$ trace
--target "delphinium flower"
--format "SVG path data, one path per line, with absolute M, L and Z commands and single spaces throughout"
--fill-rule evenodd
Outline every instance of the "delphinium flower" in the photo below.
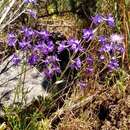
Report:
M 17 41 L 16 35 L 13 33 L 9 33 L 7 38 L 7 42 L 8 46 L 15 46 Z
M 43 44 L 41 50 L 39 51 L 41 51 L 43 55 L 48 55 L 49 53 L 48 48 L 46 44 Z
M 105 59 L 105 56 L 104 55 L 100 55 L 99 58 L 99 59 L 102 63 Z
M 97 25 L 103 22 L 104 20 L 103 21 L 103 16 L 102 16 L 98 14 L 93 17 L 92 18 L 92 22 L 96 25 Z
M 33 10 L 29 9 L 27 11 L 29 15 L 35 19 L 37 18 L 37 12 Z
M 99 43 L 102 45 L 106 43 L 106 37 L 102 35 L 103 36 L 99 36 L 98 39 Z
M 60 74 L 61 72 L 61 70 L 59 66 L 54 64 L 53 65 L 53 69 L 52 69 L 55 74 Z
M 79 44 L 80 44 L 78 40 L 72 39 L 68 40 L 67 42 L 71 49 L 72 50 L 75 52 L 77 52 L 77 49 L 79 48 L 77 48 Z
M 108 64 L 108 67 L 110 71 L 117 70 L 119 67 L 119 61 L 114 57 L 113 56 Z
M 88 74 L 92 74 L 94 70 L 93 66 L 94 64 L 94 59 L 89 53 L 86 58 L 87 65 L 86 70 L 87 75 Z
M 93 66 L 87 66 L 86 69 L 86 73 L 88 74 L 92 74 L 94 70 Z
M 58 64 L 56 63 L 60 61 L 58 57 L 55 55 L 51 55 L 53 56 L 47 56 L 45 60 L 43 61 L 45 64 L 49 64 L 53 63 L 54 64 Z
M 49 40 L 47 43 L 47 48 L 49 53 L 50 53 L 54 51 L 54 46 L 55 48 L 53 41 Z
M 105 19 L 107 23 L 110 27 L 114 27 L 115 25 L 115 21 L 112 15 L 110 14 L 105 18 L 107 19 Z
M 100 49 L 99 47 L 99 52 L 110 52 L 112 49 L 112 45 L 109 43 L 107 43 L 102 46 L 101 47 Z
M 27 4 L 30 3 L 36 3 L 38 1 L 36 0 L 23 0 L 25 4 L 26 2 Z
M 79 52 L 82 51 L 83 51 L 83 47 L 81 45 L 79 40 L 73 39 L 71 39 L 67 41 L 67 45 L 71 48 L 69 49 L 74 51 L 72 52 L 78 52 L 79 50 Z
M 47 79 L 48 77 L 50 80 L 53 76 L 61 73 L 61 70 L 59 66 L 55 64 L 51 63 L 52 64 L 48 64 L 46 67 L 45 69 L 44 67 L 43 73 Z
M 22 27 L 21 33 L 22 32 L 24 35 L 24 37 L 31 38 L 29 37 L 33 38 L 30 36 L 34 36 L 35 33 L 33 29 L 31 28 L 26 27 Z
M 110 43 L 106 43 L 104 46 L 104 51 L 106 52 L 110 52 L 112 48 L 112 45 Z
M 51 79 L 53 77 L 54 73 L 51 67 L 47 67 L 46 69 L 45 67 L 42 73 L 45 75 L 46 78 Z
M 79 81 L 80 90 L 81 89 L 85 89 L 86 88 L 88 84 L 84 81 Z
M 44 40 L 48 40 L 50 38 L 48 37 L 52 35 L 46 30 L 42 30 L 40 31 L 36 31 L 36 32 L 39 37 L 40 38 Z
M 110 39 L 112 46 L 113 53 L 119 52 L 121 54 L 125 52 L 125 49 L 123 43 L 124 37 L 122 35 L 116 34 L 112 34 L 110 37 Z
M 39 52 L 44 55 L 48 55 L 49 53 L 53 52 L 55 47 L 52 41 L 48 41 L 47 45 L 44 41 L 41 41 L 37 44 L 39 45 L 35 45 L 34 50 L 35 51 Z
M 62 52 L 63 51 L 69 47 L 70 46 L 66 44 L 66 41 L 62 41 L 59 45 L 58 48 L 58 52 Z
M 124 44 L 119 44 L 120 45 L 117 45 L 116 49 L 118 49 L 116 50 L 122 54 L 125 52 L 125 49 L 123 45 Z
M 114 53 L 117 54 L 115 53 L 122 54 L 125 52 L 125 48 L 124 48 L 123 44 L 119 44 L 115 43 L 116 44 L 112 44 L 112 49 L 113 55 Z
M 46 44 L 42 42 L 43 43 L 40 42 L 37 46 L 36 44 L 33 50 L 35 52 L 37 52 L 43 55 L 48 55 L 49 54 L 47 45 Z
M 123 43 L 124 37 L 122 35 L 116 34 L 112 34 L 110 37 L 110 41 L 113 43 L 119 43 L 117 44 Z
M 44 68 L 43 73 L 46 77 L 47 78 L 51 79 L 53 76 L 61 73 L 61 70 L 59 66 L 60 66 L 59 63 L 60 60 L 59 59 L 56 55 L 50 55 L 46 57 L 43 61 L 45 67 Z
M 34 65 L 38 62 L 38 58 L 40 58 L 35 54 L 33 54 L 29 56 L 28 59 L 28 64 L 33 65 Z
M 93 65 L 94 61 L 94 58 L 90 55 L 89 54 L 86 58 L 87 64 L 92 65 Z
M 93 30 L 89 28 L 90 29 L 83 29 L 83 37 L 84 39 L 89 41 L 90 39 L 91 41 L 94 36 L 94 31 Z
M 72 62 L 70 66 L 73 70 L 74 69 L 79 70 L 81 67 L 82 62 L 81 61 L 79 57 L 75 58 L 77 59 L 72 60 Z
M 112 15 L 110 13 L 108 16 L 104 17 L 102 15 L 98 14 L 92 17 L 92 22 L 96 25 L 98 25 L 105 21 L 106 21 L 106 22 L 110 27 L 114 27 L 115 25 L 115 21 Z
M 45 75 L 46 77 L 51 79 L 54 75 L 60 74 L 61 72 L 60 68 L 57 66 L 54 67 L 55 66 L 50 67 L 49 69 L 49 66 L 47 70 L 45 70 Z
M 112 55 L 119 54 L 123 54 L 125 50 L 123 43 L 123 41 L 124 37 L 122 35 L 116 34 L 112 34 L 109 39 L 109 43 L 107 40 L 104 36 L 100 36 L 98 40 L 101 45 L 100 49 L 99 47 L 99 51 L 100 53 L 104 52 L 108 52 Z
M 19 47 L 23 50 L 28 50 L 26 49 L 31 48 L 30 42 L 28 41 L 22 40 L 24 41 L 20 41 L 19 43 Z
M 14 54 L 12 56 L 12 61 L 13 65 L 18 65 L 19 64 L 21 60 L 18 55 Z

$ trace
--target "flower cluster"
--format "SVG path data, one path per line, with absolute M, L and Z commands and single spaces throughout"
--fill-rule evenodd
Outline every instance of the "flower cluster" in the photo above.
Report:
M 108 26 L 113 27 L 115 26 L 115 21 L 111 14 L 109 14 L 109 15 L 105 17 L 101 15 L 97 14 L 96 16 L 92 17 L 92 22 L 96 25 L 98 25 L 104 22 L 107 23 Z
M 99 70 L 99 68 L 104 68 L 108 69 L 110 73 L 119 69 L 119 64 L 118 57 L 122 55 L 124 53 L 125 49 L 123 45 L 123 36 L 120 34 L 112 34 L 109 36 L 101 35 L 97 36 L 98 28 L 89 28 L 83 29 L 82 36 L 81 40 L 73 38 L 69 39 L 65 39 L 65 38 L 59 41 L 56 41 L 54 37 L 53 33 L 51 33 L 46 30 L 36 30 L 29 27 L 23 27 L 20 31 L 20 36 L 15 33 L 12 32 L 8 34 L 7 39 L 7 43 L 9 47 L 21 49 L 21 51 L 26 52 L 27 56 L 27 63 L 31 66 L 35 66 L 39 64 L 42 64 L 43 68 L 42 69 L 43 73 L 47 78 L 51 79 L 54 75 L 60 77 L 60 76 L 64 70 L 68 70 L 69 69 L 72 71 L 76 70 L 78 74 L 81 70 L 86 74 L 86 75 L 91 76 Z M 92 22 L 96 25 L 98 25 L 102 23 L 107 24 L 111 27 L 115 26 L 114 18 L 110 15 L 109 15 L 105 17 L 101 15 L 97 15 L 93 17 L 92 18 Z M 16 52 L 13 56 L 12 61 L 14 65 L 18 65 L 22 59 L 20 59 Z M 68 60 L 64 69 L 61 69 L 61 64 L 64 62 L 61 56 L 70 59 Z M 69 55 L 69 58 L 65 53 L 63 52 L 67 51 Z M 33 1 L 27 1 L 30 2 L 35 2 Z

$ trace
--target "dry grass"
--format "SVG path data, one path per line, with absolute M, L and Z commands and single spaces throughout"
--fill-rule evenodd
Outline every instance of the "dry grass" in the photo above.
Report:
M 85 105 L 83 106 L 78 105 L 80 109 L 75 109 L 73 112 L 71 109 L 65 112 L 65 114 L 63 118 L 62 116 L 62 121 L 59 125 L 58 130 L 101 130 L 129 130 L 129 119 L 130 113 L 129 108 L 130 110 L 129 101 L 129 96 L 127 93 L 124 95 L 123 95 L 118 91 L 117 87 L 111 87 L 106 89 L 106 88 L 103 87 L 94 91 L 99 91 L 99 94 L 92 100 Z M 69 103 L 66 104 L 73 104 L 73 102 L 71 99 Z M 90 94 L 91 96 L 91 93 L 88 93 L 86 96 Z M 83 100 L 79 101 L 82 102 L 82 101 Z

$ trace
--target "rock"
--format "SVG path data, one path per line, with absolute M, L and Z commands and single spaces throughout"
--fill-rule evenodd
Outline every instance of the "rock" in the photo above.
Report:
M 28 66 L 27 64 L 26 68 L 27 69 L 22 69 L 26 67 L 22 64 L 22 63 L 17 66 L 14 66 L 10 60 L 11 60 L 11 57 L 10 57 L 4 61 L 0 66 L 0 105 L 0 113 L 2 109 L 1 110 L 2 105 L 7 106 L 11 106 L 11 105 L 19 103 L 25 106 L 31 103 L 33 99 L 35 99 L 39 96 L 47 96 L 47 92 L 43 89 L 42 84 L 42 82 L 44 78 L 38 71 L 36 68 Z M 22 73 L 23 70 L 26 71 Z M 6 67 L 7 65 L 7 69 Z

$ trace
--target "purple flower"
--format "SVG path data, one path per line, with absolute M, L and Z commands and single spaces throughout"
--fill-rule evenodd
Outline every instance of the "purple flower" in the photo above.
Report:
M 86 88 L 88 84 L 84 81 L 80 81 L 79 84 L 79 85 L 81 89 L 85 89 Z
M 41 52 L 43 48 L 43 45 L 41 44 L 37 44 L 39 45 L 35 45 L 33 48 L 33 52 Z
M 58 52 L 61 52 L 65 50 L 66 49 L 66 45 L 64 44 L 60 44 L 58 47 Z
M 53 77 L 54 73 L 51 67 L 47 67 L 49 68 L 44 69 L 43 74 L 44 72 L 45 77 L 51 79 Z
M 111 51 L 112 47 L 111 44 L 108 43 L 104 45 L 105 49 L 104 51 L 107 52 Z
M 33 54 L 32 55 L 28 57 L 28 62 L 31 66 L 32 65 L 36 64 L 38 60 L 38 56 Z
M 94 33 L 92 29 L 83 29 L 83 38 L 87 40 L 91 40 L 94 36 Z
M 86 73 L 88 74 L 92 74 L 94 70 L 95 69 L 91 66 L 88 66 L 86 69 Z
M 110 52 L 112 49 L 112 45 L 108 43 L 104 44 L 99 50 L 99 52 Z
M 124 37 L 122 35 L 116 34 L 112 34 L 110 37 L 110 39 L 112 43 L 123 43 Z
M 18 65 L 20 62 L 21 61 L 19 57 L 15 54 L 14 55 L 13 53 L 12 58 L 13 65 Z
M 71 65 L 69 66 L 73 69 L 79 70 L 81 67 L 81 63 L 82 65 L 80 58 L 79 57 L 73 60 Z
M 67 48 L 70 47 L 64 43 L 66 42 L 64 41 L 63 41 L 59 44 L 58 48 L 58 52 L 62 52 L 63 51 Z
M 22 50 L 25 50 L 31 47 L 30 42 L 24 41 L 24 40 L 20 42 L 19 41 L 19 45 Z
M 24 27 L 23 26 L 21 32 L 25 35 L 23 36 L 29 37 L 34 36 L 35 33 L 34 32 L 32 28 Z
M 90 55 L 89 54 L 86 58 L 87 63 L 90 65 L 92 65 L 94 61 L 93 57 Z
M 58 57 L 53 55 L 54 56 L 47 56 L 47 58 L 43 61 L 45 64 L 49 64 L 54 63 L 55 64 L 60 61 Z
M 98 14 L 96 16 L 92 17 L 92 22 L 96 25 L 97 25 L 103 22 L 104 21 L 102 16 Z
M 114 27 L 115 26 L 115 22 L 114 19 L 111 14 L 107 16 L 106 20 L 107 24 L 111 27 Z
M 60 74 L 61 72 L 61 70 L 59 66 L 55 65 L 53 65 L 53 69 L 52 67 L 54 73 L 56 74 Z
M 38 1 L 36 0 L 24 0 L 24 3 L 28 4 L 29 3 L 34 3 L 34 4 Z
M 48 68 L 45 68 L 43 72 L 45 75 L 45 77 L 50 79 L 56 74 L 60 74 L 61 72 L 60 68 L 59 67 L 59 66 L 52 64 L 50 64 L 46 67 Z
M 50 53 L 54 51 L 54 45 L 52 41 L 48 41 L 47 44 L 48 52 Z
M 50 33 L 48 31 L 44 30 L 40 31 L 36 31 L 40 38 L 45 39 L 43 40 L 48 40 L 48 39 L 50 35 Z
M 110 71 L 117 70 L 119 66 L 119 64 L 118 60 L 114 57 L 112 57 L 112 58 L 108 64 L 108 69 L 109 67 Z
M 101 62 L 105 60 L 105 56 L 104 55 L 100 55 L 100 56 L 99 58 Z
M 72 47 L 73 50 L 75 50 L 78 44 L 79 46 L 80 42 L 78 40 L 74 39 L 69 39 L 67 42 L 68 45 Z
M 48 47 L 45 45 L 43 45 L 42 51 L 41 49 L 42 54 L 47 55 L 49 54 Z
M 70 39 L 70 41 L 69 39 L 67 43 L 68 45 L 69 47 L 70 45 L 70 50 L 73 50 L 74 52 L 83 51 L 83 49 L 81 45 L 80 46 L 80 41 L 75 39 Z
M 17 41 L 16 37 L 14 33 L 9 33 L 7 38 L 7 42 L 8 46 L 15 46 L 15 45 Z
M 55 47 L 52 41 L 48 41 L 47 44 L 43 41 L 40 41 L 38 45 L 35 45 L 34 50 L 35 51 L 39 52 L 45 55 L 47 55 L 52 52 L 53 52 L 55 48 L 53 47 Z
M 118 46 L 117 44 L 117 51 L 119 51 L 122 55 L 125 51 L 125 49 L 123 45 L 124 44 L 119 44 Z
M 36 51 L 42 53 L 44 55 L 48 55 L 49 53 L 48 46 L 44 43 L 43 42 L 39 44 L 34 47 L 34 51 Z
M 106 37 L 104 36 L 99 36 L 98 40 L 101 45 L 105 44 L 106 41 Z
M 125 49 L 123 45 L 124 44 L 120 44 L 114 43 L 112 45 L 112 49 L 113 53 L 119 52 L 119 53 L 123 54 L 125 51 Z
M 31 17 L 32 16 L 35 20 L 37 17 L 37 12 L 33 10 L 29 9 L 27 11 Z
M 38 45 L 35 45 L 34 50 L 35 51 L 42 53 L 43 55 L 47 55 L 52 52 L 54 51 L 54 47 L 55 47 L 52 41 L 48 41 L 47 44 L 43 41 L 40 41 Z

